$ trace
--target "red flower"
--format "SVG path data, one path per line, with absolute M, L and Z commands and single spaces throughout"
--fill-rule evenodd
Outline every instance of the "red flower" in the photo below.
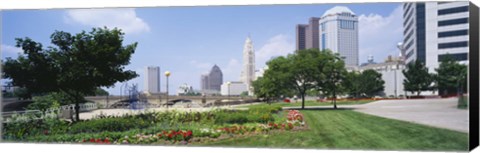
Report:
M 109 139 L 107 138 L 105 138 L 103 142 L 106 143 L 110 143 Z
M 90 141 L 90 142 L 94 143 L 92 142 L 95 142 L 95 139 L 91 138 Z
M 84 138 L 82 142 L 86 142 L 86 140 Z
M 190 130 L 188 131 L 187 132 L 187 136 L 192 136 L 192 131 Z
M 291 130 L 293 128 L 293 124 L 292 123 L 288 123 L 288 126 Z

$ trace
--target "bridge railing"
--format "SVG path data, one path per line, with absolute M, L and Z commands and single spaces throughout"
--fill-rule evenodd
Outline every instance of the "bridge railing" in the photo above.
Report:
M 74 113 L 75 115 L 75 104 L 71 104 L 69 105 L 65 105 L 61 106 L 58 108 L 50 108 L 43 112 L 39 110 L 32 110 L 18 111 L 6 112 L 2 112 L 1 117 L 1 121 L 4 123 L 18 121 L 29 121 L 33 120 L 44 119 L 45 117 L 56 118 L 71 118 Z M 97 109 L 99 107 L 94 103 L 86 103 L 82 104 L 79 104 L 80 108 L 79 112 L 89 111 Z

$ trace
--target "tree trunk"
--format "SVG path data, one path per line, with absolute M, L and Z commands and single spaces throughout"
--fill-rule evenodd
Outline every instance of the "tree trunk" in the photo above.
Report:
M 336 90 L 334 90 L 333 93 L 334 109 L 337 109 L 336 100 Z
M 302 101 L 302 109 L 304 109 L 305 105 L 305 93 L 301 93 Z
M 81 100 L 81 98 L 78 93 L 75 95 L 75 108 L 74 106 L 75 112 L 75 122 L 76 122 L 80 121 L 79 116 L 80 111 L 79 108 L 80 108 L 79 104 Z

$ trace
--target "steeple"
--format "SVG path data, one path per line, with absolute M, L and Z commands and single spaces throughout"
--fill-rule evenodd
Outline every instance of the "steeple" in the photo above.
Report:
M 241 81 L 247 85 L 247 90 L 249 91 L 249 95 L 252 95 L 253 93 L 251 84 L 252 82 L 255 78 L 255 58 L 253 44 L 251 39 L 250 38 L 250 33 L 246 38 L 243 51 L 243 67 L 241 75 Z

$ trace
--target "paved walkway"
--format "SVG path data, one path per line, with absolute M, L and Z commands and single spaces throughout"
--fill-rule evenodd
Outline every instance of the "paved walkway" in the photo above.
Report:
M 356 111 L 377 116 L 411 122 L 435 127 L 444 128 L 467 133 L 469 132 L 469 113 L 468 109 L 457 109 L 457 98 L 449 98 L 447 99 L 429 99 L 407 100 L 382 100 L 361 105 L 337 105 L 338 108 L 345 109 L 352 109 Z M 313 106 L 305 108 L 332 108 L 332 106 L 319 106 L 317 107 Z

